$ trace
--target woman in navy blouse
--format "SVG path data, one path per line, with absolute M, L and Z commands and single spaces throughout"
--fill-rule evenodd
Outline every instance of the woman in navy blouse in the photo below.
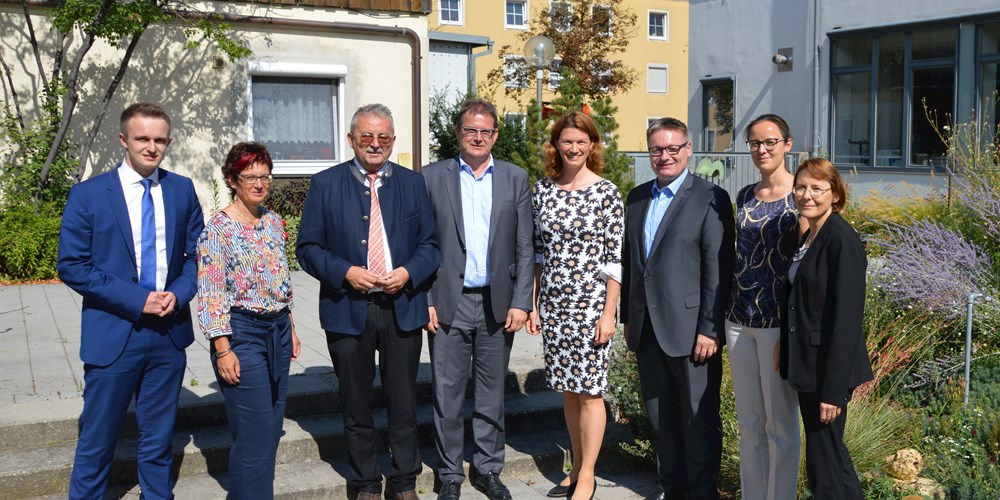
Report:
M 736 198 L 737 222 L 737 247 L 733 283 L 726 322 L 726 339 L 735 395 L 740 435 L 741 490 L 744 500 L 796 498 L 800 451 L 800 439 L 796 392 L 779 376 L 777 360 L 781 320 L 779 312 L 785 276 L 795 251 L 800 230 L 798 213 L 792 192 L 794 177 L 785 165 L 785 157 L 794 144 L 787 123 L 778 115 L 766 114 L 755 118 L 745 129 L 745 139 L 753 161 L 760 173 L 760 180 L 741 189 Z
M 233 441 L 230 453 L 228 499 L 273 499 L 273 484 L 276 452 L 283 425 L 290 362 L 297 358 L 301 348 L 291 318 L 292 284 L 285 251 L 286 235 L 281 217 L 261 206 L 271 187 L 272 160 L 265 147 L 257 142 L 243 142 L 232 147 L 222 168 L 222 174 L 234 198 L 233 202 L 210 219 L 198 241 L 198 314 L 200 326 L 211 343 L 212 361 L 226 405 L 228 424 Z

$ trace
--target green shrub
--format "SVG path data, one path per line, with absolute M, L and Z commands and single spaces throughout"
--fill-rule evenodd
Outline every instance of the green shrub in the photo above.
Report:
M 8 280 L 30 280 L 55 278 L 56 274 L 56 266 L 62 205 L 53 202 L 41 204 L 39 214 L 28 204 L 12 205 L 0 212 L 0 278 Z
M 925 425 L 924 445 L 926 454 L 924 474 L 936 480 L 944 486 L 950 499 L 992 500 L 1000 497 L 1000 467 L 996 450 L 1000 423 L 1000 416 L 995 408 L 986 410 L 974 408 L 956 414 L 936 416 L 928 416 Z
M 310 183 L 309 179 L 287 179 L 285 180 L 278 180 L 272 185 L 267 199 L 264 204 L 268 208 L 279 214 L 286 219 L 292 216 L 300 218 L 309 188 Z
M 301 268 L 297 261 L 297 257 L 295 251 L 297 236 L 301 219 L 299 216 L 288 216 L 284 218 L 285 222 L 285 230 L 287 235 L 286 248 L 286 254 L 290 270 L 295 271 L 300 270 Z

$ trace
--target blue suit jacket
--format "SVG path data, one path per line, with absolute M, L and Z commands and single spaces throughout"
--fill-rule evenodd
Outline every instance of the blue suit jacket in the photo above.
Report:
M 299 228 L 296 253 L 302 268 L 320 281 L 320 322 L 325 331 L 359 336 L 365 327 L 367 311 L 367 296 L 351 287 L 344 279 L 350 266 L 367 266 L 370 199 L 365 193 L 369 190 L 356 175 L 357 168 L 352 160 L 322 171 L 312 177 Z M 378 193 L 383 222 L 394 268 L 405 267 L 411 279 L 393 298 L 398 327 L 404 331 L 418 330 L 429 321 L 427 295 L 431 279 L 440 264 L 440 253 L 435 236 L 436 226 L 423 178 L 420 174 L 390 162 L 391 175 L 384 176 Z
M 132 331 L 145 328 L 168 333 L 176 348 L 182 350 L 193 342 L 193 328 L 188 304 L 196 294 L 197 280 L 196 243 L 204 225 L 202 212 L 191 179 L 158 168 L 165 212 L 167 255 L 168 263 L 165 290 L 173 292 L 177 299 L 175 312 L 163 318 L 141 314 L 150 290 L 139 286 L 131 224 L 117 168 L 78 184 L 71 189 L 61 223 L 57 269 L 61 280 L 83 297 L 80 356 L 85 363 L 100 366 L 109 365 L 120 356 Z

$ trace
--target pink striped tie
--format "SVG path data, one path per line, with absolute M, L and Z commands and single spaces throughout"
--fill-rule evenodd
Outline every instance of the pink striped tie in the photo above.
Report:
M 369 270 L 376 275 L 381 276 L 385 274 L 386 268 L 383 239 L 383 227 L 380 207 L 377 193 L 376 184 L 379 174 L 367 174 L 370 185 L 371 200 L 370 211 L 370 222 L 368 244 L 368 254 Z

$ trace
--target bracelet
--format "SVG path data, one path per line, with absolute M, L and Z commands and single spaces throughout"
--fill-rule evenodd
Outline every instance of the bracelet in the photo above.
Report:
M 215 353 L 214 355 L 216 359 L 219 359 L 227 355 L 232 352 L 232 348 L 227 348 L 227 349 Z

